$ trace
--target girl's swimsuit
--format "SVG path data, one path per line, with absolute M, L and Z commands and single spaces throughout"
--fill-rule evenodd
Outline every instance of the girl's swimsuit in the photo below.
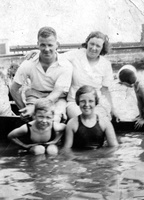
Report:
M 90 148 L 99 148 L 103 145 L 105 137 L 105 132 L 103 132 L 99 124 L 99 119 L 97 115 L 96 116 L 96 120 L 97 118 L 96 124 L 92 127 L 91 128 L 87 127 L 82 123 L 80 115 L 78 117 L 79 126 L 77 131 L 74 135 L 73 148 L 77 148 L 81 149 Z

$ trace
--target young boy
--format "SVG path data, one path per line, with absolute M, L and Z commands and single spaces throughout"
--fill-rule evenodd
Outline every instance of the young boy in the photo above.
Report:
M 41 154 L 45 154 L 43 153 L 47 152 L 48 144 L 53 144 L 57 142 L 59 140 L 60 136 L 61 135 L 57 135 L 55 139 L 52 141 L 53 137 L 54 139 L 54 134 L 52 130 L 53 128 L 55 131 L 55 128 L 53 124 L 54 110 L 53 104 L 50 102 L 40 99 L 39 101 L 38 99 L 35 105 L 34 115 L 33 116 L 34 120 L 28 123 L 23 125 L 20 127 L 15 129 L 8 134 L 8 138 L 10 139 L 17 144 L 28 150 L 32 153 L 36 155 Z M 20 141 L 20 137 L 26 135 L 27 135 L 29 142 L 29 144 L 25 144 L 21 139 Z M 63 124 L 59 124 L 59 126 L 57 126 L 59 129 L 59 131 L 63 131 L 65 129 L 65 125 Z
M 66 134 L 65 139 L 64 150 L 69 149 L 72 147 L 75 148 L 98 148 L 102 146 L 106 137 L 109 146 L 117 146 L 118 144 L 115 133 L 113 127 L 111 123 L 108 119 L 104 119 L 98 115 L 95 114 L 94 110 L 98 103 L 98 97 L 94 87 L 89 86 L 85 85 L 85 86 L 80 87 L 76 93 L 76 97 L 75 98 L 77 105 L 79 105 L 80 109 L 82 113 L 78 116 L 71 119 L 69 121 L 66 127 Z
M 144 124 L 144 85 L 142 85 L 138 79 L 136 68 L 131 65 L 125 65 L 119 70 L 118 75 L 118 77 L 120 81 L 120 83 L 126 85 L 128 87 L 133 87 L 137 98 L 138 107 L 140 115 L 135 119 L 136 121 L 136 126 L 134 127 L 138 128 L 142 127 Z

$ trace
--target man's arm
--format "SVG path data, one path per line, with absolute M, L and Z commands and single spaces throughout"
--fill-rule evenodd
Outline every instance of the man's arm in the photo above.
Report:
M 134 86 L 135 93 L 137 98 L 137 103 L 140 115 L 140 117 L 144 119 L 144 85 L 143 85 L 138 82 L 136 82 Z
M 23 102 L 20 91 L 18 90 L 20 89 L 22 85 L 19 84 L 13 81 L 13 82 L 10 88 L 10 92 L 13 99 L 16 103 L 16 104 L 18 107 L 20 109 L 25 107 L 25 104 Z
M 144 90 L 143 86 L 137 85 L 139 83 L 136 83 L 134 87 L 137 99 L 137 103 L 139 111 L 140 116 L 138 117 L 136 117 L 135 128 L 139 128 L 143 126 L 144 124 Z M 138 90 L 137 88 L 138 86 Z
M 60 96 L 64 94 L 63 89 L 64 88 L 59 87 L 55 87 L 53 90 L 46 98 L 51 101 L 55 103 L 60 97 Z

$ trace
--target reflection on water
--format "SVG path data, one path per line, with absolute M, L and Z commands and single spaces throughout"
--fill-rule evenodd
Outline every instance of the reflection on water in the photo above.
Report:
M 18 149 L 10 144 L 0 144 L 0 199 L 6 200 L 21 199 L 19 200 L 28 199 L 26 200 L 32 199 L 37 200 L 58 199 L 65 200 L 63 199 L 74 200 L 91 200 L 95 199 L 102 200 L 140 200 L 144 199 L 144 145 L 144 134 L 136 132 L 138 133 L 130 133 L 119 135 L 120 145 L 118 148 L 104 148 L 97 150 L 93 150 L 81 152 L 73 152 L 73 155 L 67 155 L 60 154 L 54 158 L 46 155 L 34 156 L 23 153 L 18 153 Z

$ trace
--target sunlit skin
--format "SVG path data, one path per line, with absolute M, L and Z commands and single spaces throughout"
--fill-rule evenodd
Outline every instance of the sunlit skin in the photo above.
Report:
M 90 39 L 87 44 L 87 48 L 86 52 L 88 60 L 97 60 L 103 47 L 104 41 L 103 39 L 94 37 Z
M 82 112 L 82 116 L 89 116 L 89 117 L 93 115 L 94 114 L 94 110 L 96 105 L 95 104 L 95 94 L 94 96 L 93 92 L 89 92 L 91 93 L 87 93 L 80 95 L 79 100 L 79 106 Z
M 38 44 L 40 52 L 40 57 L 41 61 L 47 63 L 47 62 L 49 63 L 53 63 L 51 62 L 55 61 L 56 57 L 56 50 L 58 46 L 57 39 L 52 35 L 46 38 L 40 36 L 38 40 Z

